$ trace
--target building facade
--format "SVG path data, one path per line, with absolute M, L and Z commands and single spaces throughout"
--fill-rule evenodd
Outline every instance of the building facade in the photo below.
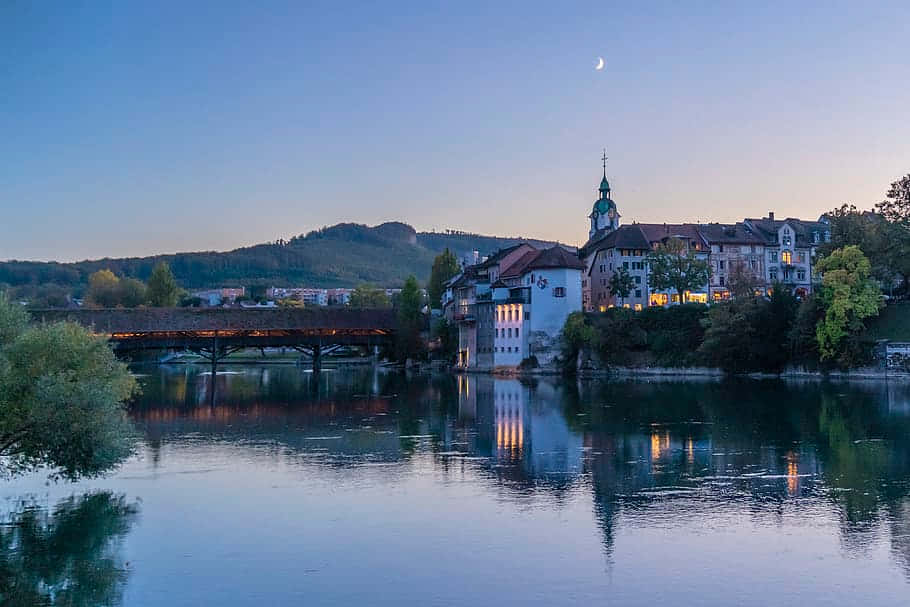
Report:
M 533 356 L 541 366 L 550 364 L 558 351 L 559 334 L 569 314 L 582 309 L 582 275 L 584 266 L 575 253 L 557 245 L 548 249 L 537 249 L 525 243 L 500 251 L 478 265 L 466 267 L 449 285 L 445 312 L 458 325 L 459 339 L 457 366 L 466 369 L 514 368 Z
M 799 297 L 811 294 L 815 280 L 813 265 L 817 246 L 830 240 L 830 227 L 823 216 L 817 222 L 791 218 L 776 220 L 772 211 L 767 217 L 729 224 L 660 224 L 638 223 L 620 225 L 620 216 L 604 171 L 598 196 L 589 215 L 590 225 L 588 241 L 579 250 L 579 257 L 584 261 L 583 306 L 586 311 L 605 311 L 608 307 L 621 306 L 635 309 L 679 303 L 680 297 L 673 290 L 655 290 L 649 283 L 648 255 L 655 249 L 671 240 L 682 241 L 686 251 L 709 264 L 708 284 L 683 294 L 682 301 L 706 303 L 723 300 L 732 296 L 732 286 L 752 289 L 757 294 L 767 294 L 774 283 L 783 285 Z M 630 275 L 633 285 L 628 297 L 614 296 L 609 286 L 614 275 L 624 271 Z

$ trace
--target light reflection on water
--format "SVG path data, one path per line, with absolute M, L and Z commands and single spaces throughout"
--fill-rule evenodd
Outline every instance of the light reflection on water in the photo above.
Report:
M 59 499 L 101 494 L 136 507 L 129 521 L 87 521 L 84 533 L 110 538 L 103 562 L 114 564 L 116 588 L 94 604 L 158 605 L 361 604 L 504 605 L 602 603 L 648 606 L 663 600 L 697 605 L 902 604 L 910 590 L 910 386 L 898 384 L 820 384 L 813 382 L 619 382 L 495 379 L 484 376 L 405 376 L 373 370 L 338 371 L 314 377 L 291 367 L 245 367 L 212 376 L 193 367 L 142 368 L 144 395 L 133 407 L 133 417 L 145 439 L 141 453 L 110 478 L 73 485 L 45 485 L 42 477 L 23 478 L 0 486 L 3 511 L 14 524 L 23 499 L 37 501 L 50 511 Z M 61 556 L 54 546 L 43 548 L 48 559 Z M 18 553 L 15 542 L 4 546 L 10 556 Z

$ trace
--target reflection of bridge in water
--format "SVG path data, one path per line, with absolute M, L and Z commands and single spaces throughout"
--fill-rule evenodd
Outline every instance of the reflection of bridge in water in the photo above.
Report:
M 202 355 L 214 365 L 232 352 L 248 348 L 289 347 L 311 357 L 314 371 L 319 371 L 323 356 L 341 346 L 385 346 L 391 344 L 395 330 L 395 316 L 393 310 L 381 309 L 321 308 L 317 309 L 236 309 L 140 308 L 127 309 L 42 310 L 34 313 L 34 317 L 41 322 L 71 321 L 87 327 L 96 334 L 106 336 L 120 355 L 146 350 L 188 350 Z

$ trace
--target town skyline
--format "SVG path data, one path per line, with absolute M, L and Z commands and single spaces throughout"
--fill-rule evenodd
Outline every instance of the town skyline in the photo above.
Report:
M 0 227 L 0 258 L 68 261 L 182 251 L 224 250 L 285 237 L 341 222 L 403 221 L 421 230 L 454 228 L 485 235 L 526 236 L 579 245 L 586 240 L 576 218 L 594 201 L 601 149 L 606 146 L 611 185 L 626 222 L 731 222 L 746 216 L 814 217 L 846 202 L 870 209 L 910 162 L 910 122 L 906 121 L 909 43 L 902 34 L 910 9 L 905 3 L 740 6 L 688 7 L 660 4 L 649 9 L 616 3 L 577 5 L 570 11 L 534 2 L 520 4 L 338 8 L 275 3 L 266 10 L 229 2 L 216 5 L 69 6 L 47 15 L 28 3 L 0 7 L 0 33 L 7 51 L 0 61 L 0 84 L 11 93 L 2 102 L 0 195 L 7 217 Z

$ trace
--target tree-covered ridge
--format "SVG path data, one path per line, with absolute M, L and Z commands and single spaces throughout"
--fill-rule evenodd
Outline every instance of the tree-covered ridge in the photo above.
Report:
M 109 269 L 118 276 L 148 281 L 155 266 L 162 261 L 167 263 L 181 286 L 188 289 L 221 286 L 247 286 L 257 283 L 277 286 L 352 287 L 362 283 L 370 283 L 387 287 L 402 286 L 409 275 L 415 275 L 422 284 L 427 282 L 435 256 L 447 249 L 460 254 L 476 250 L 483 256 L 524 239 L 460 233 L 417 232 L 408 224 L 391 222 L 372 227 L 350 223 L 323 228 L 294 238 L 221 252 L 193 252 L 130 258 L 109 258 L 71 263 L 16 261 L 0 262 L 0 283 L 15 287 L 52 284 L 70 288 L 87 284 L 89 275 L 100 270 Z M 531 240 L 532 244 L 543 246 L 553 243 Z

